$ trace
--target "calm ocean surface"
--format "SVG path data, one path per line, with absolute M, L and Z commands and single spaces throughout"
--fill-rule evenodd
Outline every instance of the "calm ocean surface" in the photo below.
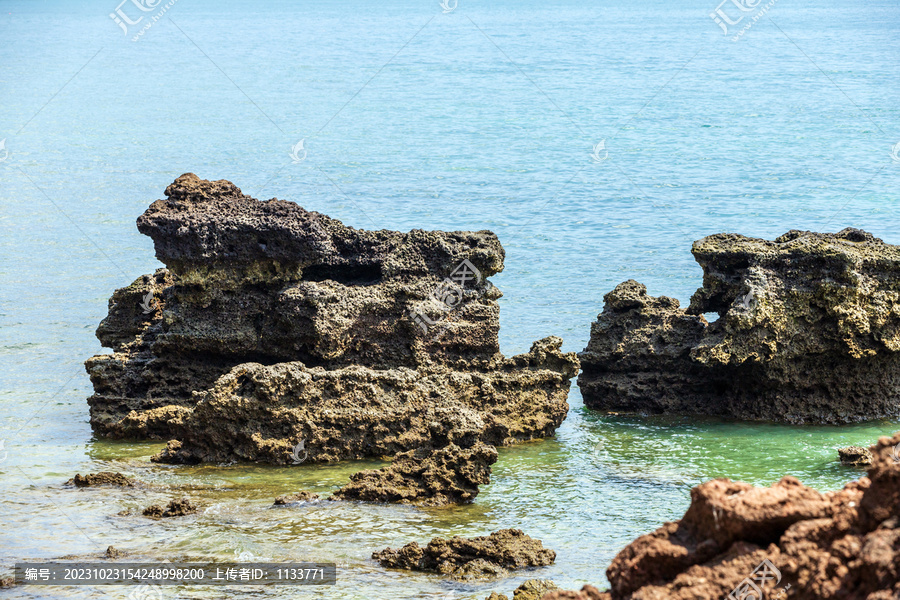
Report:
M 701 283 L 701 271 L 690 255 L 691 240 L 724 231 L 771 238 L 793 228 L 834 232 L 848 226 L 864 228 L 891 243 L 900 243 L 900 165 L 890 154 L 899 141 L 900 6 L 895 1 L 777 0 L 758 21 L 729 1 L 721 10 L 751 28 L 736 42 L 709 18 L 718 0 L 563 2 L 454 0 L 443 11 L 437 0 L 270 2 L 178 0 L 134 43 L 132 39 L 167 3 L 144 13 L 130 0 L 117 7 L 133 22 L 126 34 L 110 17 L 118 1 L 0 1 L 0 323 L 0 576 L 8 575 L 17 560 L 100 554 L 111 544 L 140 560 L 334 561 L 341 565 L 336 588 L 240 589 L 227 597 L 390 599 L 482 599 L 494 590 L 508 594 L 526 577 L 550 578 L 565 587 L 606 583 L 604 571 L 612 557 L 630 540 L 684 514 L 689 486 L 720 475 L 766 485 L 789 473 L 820 489 L 836 489 L 862 472 L 837 465 L 835 448 L 893 433 L 900 423 L 878 422 L 846 427 L 797 427 L 670 418 L 612 418 L 586 412 L 573 385 L 570 415 L 554 439 L 502 450 L 492 480 L 472 505 L 443 511 L 332 502 L 271 511 L 274 496 L 302 488 L 327 493 L 368 463 L 276 468 L 254 465 L 171 467 L 148 463 L 159 444 L 113 443 L 92 438 L 85 399 L 91 391 L 82 360 L 102 350 L 93 334 L 113 290 L 158 267 L 150 240 L 136 232 L 135 219 L 181 173 L 231 180 L 254 197 L 288 199 L 361 228 L 493 230 L 507 249 L 506 270 L 492 280 L 503 291 L 501 343 L 506 355 L 524 352 L 536 338 L 560 334 L 568 351 L 583 349 L 605 293 L 629 277 L 684 303 Z M 482 535 L 503 527 L 520 527 L 558 552 L 556 565 L 502 582 L 461 584 L 426 575 L 384 571 L 368 558 L 372 551 L 442 535 Z M 126 472 L 154 485 L 150 490 L 67 490 L 60 485 L 74 474 L 106 469 Z M 199 516 L 160 522 L 116 513 L 188 494 L 206 506 Z M 126 598 L 129 588 L 30 588 L 4 593 L 9 598 Z M 221 598 L 222 591 L 198 588 L 170 592 L 172 598 Z M 288 153 L 302 139 L 306 159 L 295 163 Z

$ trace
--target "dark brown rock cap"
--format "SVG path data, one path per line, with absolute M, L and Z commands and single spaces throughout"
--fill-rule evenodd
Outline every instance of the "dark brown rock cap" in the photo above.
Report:
M 712 312 L 723 314 L 738 296 L 747 293 L 746 279 L 751 267 L 777 271 L 801 280 L 811 272 L 820 278 L 831 277 L 837 281 L 850 281 L 852 268 L 868 263 L 900 274 L 900 247 L 888 244 L 865 230 L 846 228 L 837 233 L 822 233 L 809 231 L 791 230 L 772 241 L 730 233 L 710 235 L 694 242 L 691 252 L 704 270 L 704 286 L 693 295 L 687 313 L 697 315 Z
M 238 187 L 226 180 L 208 181 L 187 172 L 166 188 L 167 199 L 154 202 L 137 221 L 138 230 L 154 239 L 157 258 L 171 268 L 215 262 L 235 265 L 267 260 L 321 270 L 323 278 L 336 269 L 342 270 L 346 278 L 348 269 L 357 271 L 356 275 L 375 279 L 436 274 L 441 278 L 448 276 L 464 260 L 468 260 L 485 278 L 503 270 L 504 251 L 495 234 L 489 231 L 467 232 L 441 232 L 414 230 L 407 233 L 386 230 L 368 231 L 345 226 L 339 221 L 316 212 L 311 212 L 292 202 L 275 199 L 260 201 L 242 193 Z

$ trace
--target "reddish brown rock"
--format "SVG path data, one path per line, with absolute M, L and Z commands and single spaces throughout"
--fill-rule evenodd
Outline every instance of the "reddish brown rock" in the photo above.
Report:
M 587 585 L 581 592 L 561 591 L 545 595 L 545 600 L 721 600 L 749 578 L 760 586 L 766 598 L 786 598 L 793 600 L 893 600 L 900 591 L 900 460 L 896 459 L 900 433 L 891 438 L 884 437 L 871 449 L 874 463 L 867 477 L 848 484 L 840 491 L 821 493 L 801 485 L 795 478 L 786 477 L 768 489 L 722 479 L 710 481 L 692 490 L 692 504 L 681 521 L 667 524 L 651 534 L 641 536 L 617 555 L 607 570 L 610 590 L 602 593 Z

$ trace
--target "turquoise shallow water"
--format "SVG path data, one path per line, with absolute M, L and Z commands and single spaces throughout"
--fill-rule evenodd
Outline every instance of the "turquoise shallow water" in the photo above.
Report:
M 439 535 L 478 535 L 517 525 L 559 552 L 556 564 L 535 574 L 568 586 L 605 582 L 604 569 L 626 542 L 684 513 L 690 485 L 719 475 L 766 485 L 788 473 L 820 489 L 835 489 L 860 474 L 835 463 L 835 448 L 894 432 L 900 424 L 880 422 L 844 427 L 796 427 L 684 419 L 603 417 L 584 410 L 574 387 L 569 417 L 554 439 L 503 450 L 492 480 L 472 506 L 443 510 L 324 503 L 283 510 L 268 509 L 274 495 L 305 487 L 327 493 L 366 463 L 284 469 L 247 465 L 171 468 L 147 462 L 159 445 L 111 443 L 91 437 L 85 400 L 91 389 L 81 361 L 102 350 L 93 335 L 113 290 L 160 266 L 133 220 L 182 172 L 231 180 L 252 196 L 290 199 L 361 228 L 493 229 L 507 248 L 506 270 L 492 280 L 502 291 L 501 342 L 505 354 L 519 353 L 547 334 L 561 335 L 566 351 L 583 349 L 605 292 L 629 277 L 685 302 L 701 280 L 689 251 L 691 240 L 724 230 L 771 238 L 793 228 L 835 231 L 847 226 L 862 227 L 892 243 L 900 243 L 897 194 L 900 166 L 889 154 L 900 138 L 897 108 L 900 10 L 893 1 L 854 2 L 779 0 L 737 43 L 727 39 L 709 17 L 715 2 L 460 2 L 446 14 L 436 1 L 248 2 L 180 0 L 135 43 L 108 17 L 117 3 L 96 0 L 85 3 L 0 1 L 0 140 L 0 441 L 0 572 L 18 560 L 98 553 L 111 543 L 143 559 L 186 559 L 333 560 L 341 565 L 338 587 L 321 590 L 241 590 L 243 597 L 482 598 L 493 590 L 509 593 L 524 577 L 473 586 L 381 569 L 367 558 L 373 550 Z M 120 469 L 155 486 L 140 491 L 66 490 L 59 485 L 75 472 Z M 116 513 L 186 493 L 204 504 L 202 515 L 160 524 Z M 10 597 L 126 597 L 128 589 L 13 590 Z M 294 164 L 288 152 L 302 138 L 307 159 Z M 603 139 L 609 159 L 594 163 L 589 153 Z M 199 587 L 172 597 L 222 597 Z

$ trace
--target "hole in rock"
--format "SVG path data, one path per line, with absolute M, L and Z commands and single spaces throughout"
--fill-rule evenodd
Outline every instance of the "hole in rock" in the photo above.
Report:
M 312 281 L 320 281 L 331 280 L 348 285 L 368 285 L 379 283 L 382 279 L 382 272 L 380 263 L 372 265 L 314 265 L 303 269 L 303 280 Z
M 716 312 L 709 312 L 707 313 L 703 313 L 703 317 L 711 324 L 715 322 L 719 319 L 719 314 Z

